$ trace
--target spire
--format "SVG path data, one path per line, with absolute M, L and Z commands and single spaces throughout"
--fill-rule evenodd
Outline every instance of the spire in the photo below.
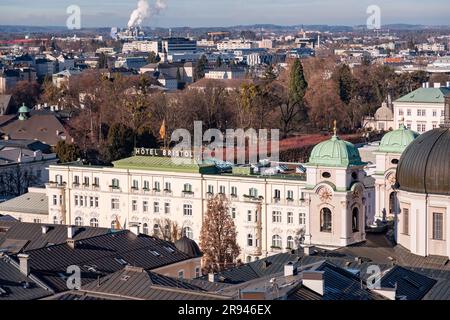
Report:
M 444 115 L 444 121 L 442 125 L 441 123 L 441 128 L 450 128 L 450 95 L 446 95 L 448 96 L 445 96 L 445 100 Z
M 337 135 L 337 120 L 334 120 L 334 125 L 333 130 L 335 138 Z

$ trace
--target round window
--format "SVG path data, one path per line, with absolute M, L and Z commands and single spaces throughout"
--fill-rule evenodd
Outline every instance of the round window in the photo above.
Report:
M 352 176 L 352 178 L 356 180 L 357 178 L 358 180 L 358 174 L 355 172 L 353 172 L 351 176 Z
M 394 159 L 390 162 L 393 164 L 397 165 L 399 162 L 399 160 L 398 159 Z
M 331 178 L 331 174 L 328 172 L 324 172 L 322 175 L 322 177 L 327 179 L 330 178 Z

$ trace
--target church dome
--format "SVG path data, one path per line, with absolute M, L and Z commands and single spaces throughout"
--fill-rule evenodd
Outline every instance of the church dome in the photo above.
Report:
M 309 164 L 314 165 L 322 166 L 341 167 L 346 167 L 354 165 L 362 165 L 366 164 L 362 162 L 358 149 L 351 143 L 340 139 L 338 136 L 334 135 L 331 139 L 323 142 L 319 144 L 313 149 L 309 160 Z
M 386 134 L 381 141 L 379 149 L 380 152 L 393 153 L 402 153 L 408 146 L 411 143 L 419 136 L 419 134 L 407 128 L 403 124 L 399 129 L 392 131 Z
M 189 256 L 193 258 L 202 256 L 202 253 L 199 247 L 196 242 L 190 239 L 185 236 L 182 237 L 182 238 L 175 242 L 175 246 L 179 251 L 183 252 Z
M 449 163 L 450 155 L 450 126 L 442 126 L 441 128 L 435 129 L 422 134 L 409 145 L 401 156 L 397 170 L 397 188 L 403 191 L 416 193 L 446 195 L 450 196 L 450 167 Z
M 386 103 L 384 103 L 381 105 L 383 106 L 378 109 L 377 110 L 375 114 L 375 120 L 382 121 L 392 121 L 394 118 L 393 111 L 388 107 Z

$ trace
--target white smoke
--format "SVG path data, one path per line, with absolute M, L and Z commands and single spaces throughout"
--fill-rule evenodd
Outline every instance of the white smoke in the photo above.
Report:
M 158 14 L 167 8 L 167 4 L 162 0 L 156 0 L 155 6 L 151 8 L 147 0 L 139 0 L 137 7 L 132 13 L 130 19 L 128 23 L 128 28 L 130 28 L 141 25 L 145 19 L 149 17 L 153 14 Z

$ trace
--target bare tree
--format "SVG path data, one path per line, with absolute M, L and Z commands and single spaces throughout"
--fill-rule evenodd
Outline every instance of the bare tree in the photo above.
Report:
M 229 213 L 229 204 L 223 196 L 219 195 L 209 200 L 207 206 L 207 211 L 202 226 L 200 238 L 200 246 L 204 255 L 204 273 L 215 272 L 219 272 L 227 268 L 236 265 L 235 261 L 240 253 L 240 249 L 237 243 L 237 233 L 235 224 Z
M 175 242 L 181 238 L 181 230 L 177 222 L 171 220 L 167 218 L 163 219 L 155 219 L 155 226 L 153 230 L 153 236 L 163 240 L 171 242 Z

